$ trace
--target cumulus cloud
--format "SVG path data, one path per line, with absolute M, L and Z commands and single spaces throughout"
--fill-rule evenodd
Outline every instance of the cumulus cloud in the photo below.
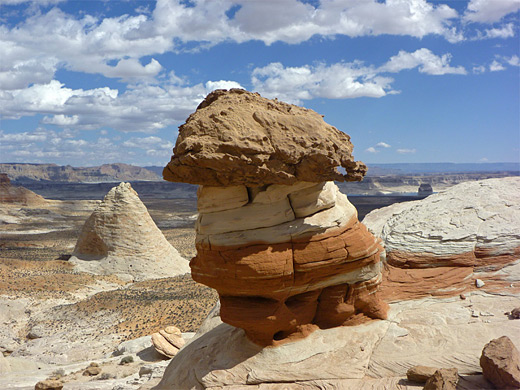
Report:
M 199 1 L 187 4 L 178 0 L 158 0 L 152 14 L 125 15 L 101 19 L 88 15 L 77 18 L 62 11 L 58 8 L 53 8 L 45 13 L 37 12 L 15 27 L 0 26 L 2 61 L 0 80 L 3 88 L 14 89 L 36 83 L 42 83 L 50 81 L 58 67 L 88 73 L 98 73 L 108 77 L 127 79 L 141 78 L 148 81 L 162 71 L 162 65 L 154 58 L 141 65 L 140 58 L 182 49 L 183 44 L 192 42 L 209 46 L 225 41 L 245 42 L 251 40 L 260 40 L 267 44 L 279 41 L 290 43 L 300 43 L 315 35 L 333 37 L 339 34 L 353 37 L 384 34 L 405 35 L 421 38 L 430 34 L 442 35 L 451 40 L 460 40 L 450 23 L 458 16 L 456 11 L 444 4 L 435 5 L 423 0 L 389 0 L 382 2 L 375 0 L 356 1 L 348 0 L 323 0 L 317 7 L 295 0 L 288 0 L 281 2 L 267 2 L 239 0 Z M 16 4 L 26 1 L 18 0 L 4 0 L 3 4 Z M 52 4 L 59 0 L 45 0 L 37 4 Z M 227 12 L 233 9 L 238 9 L 230 19 Z
M 514 66 L 520 66 L 520 59 L 517 55 L 513 55 L 513 56 L 509 58 L 505 58 L 505 59 L 509 65 Z
M 401 149 L 397 149 L 396 152 L 400 154 L 412 154 L 416 153 L 416 149 L 413 149 L 403 148 Z
M 213 86 L 227 86 L 242 87 L 238 83 L 227 81 L 210 81 L 205 85 L 199 84 L 192 86 L 181 86 L 174 84 L 167 84 L 160 86 L 141 84 L 130 87 L 121 95 L 118 90 L 105 87 L 86 90 L 68 88 L 57 80 L 53 80 L 46 84 L 36 84 L 24 89 L 5 91 L 0 91 L 0 112 L 4 119 L 16 119 L 37 114 L 44 114 L 42 123 L 85 130 L 98 129 L 105 126 L 125 132 L 153 132 L 169 125 L 183 121 L 197 106 L 204 97 L 211 91 Z
M 339 99 L 364 97 L 381 97 L 393 92 L 390 86 L 393 79 L 377 75 L 372 67 L 364 66 L 360 61 L 350 63 L 339 63 L 328 66 L 324 64 L 313 66 L 307 65 L 300 67 L 285 67 L 280 63 L 272 63 L 264 67 L 254 69 L 252 73 L 252 82 L 254 89 L 266 96 L 272 98 L 276 97 L 285 101 L 296 103 L 301 101 L 320 97 L 322 98 Z
M 382 66 L 378 68 L 372 65 L 365 65 L 362 61 L 345 62 L 328 65 L 322 63 L 317 65 L 306 65 L 298 67 L 286 67 L 280 63 L 271 63 L 263 67 L 254 69 L 252 73 L 252 84 L 255 89 L 267 97 L 279 99 L 298 104 L 305 100 L 316 98 L 341 99 L 364 97 L 378 98 L 391 94 L 400 93 L 392 88 L 393 78 L 387 77 L 383 73 L 396 73 L 409 69 L 418 68 L 419 72 L 431 75 L 458 74 L 467 74 L 465 68 L 461 66 L 450 66 L 451 57 L 450 53 L 438 56 L 427 49 L 423 48 L 411 53 L 401 51 Z
M 471 0 L 463 17 L 466 22 L 493 23 L 500 21 L 503 17 L 520 9 L 520 0 Z
M 388 148 L 389 148 L 392 146 L 384 142 L 380 142 L 376 144 L 377 147 Z
M 426 48 L 421 48 L 412 53 L 404 51 L 400 51 L 396 56 L 391 57 L 389 61 L 378 69 L 381 71 L 392 72 L 399 72 L 408 69 L 412 69 L 418 67 L 419 72 L 433 75 L 456 74 L 465 74 L 467 73 L 464 67 L 460 66 L 452 67 L 450 63 L 452 57 L 450 53 L 439 56 L 436 55 Z
M 99 159 L 102 154 L 104 162 L 122 162 L 138 164 L 142 163 L 143 151 L 150 159 L 149 164 L 161 165 L 167 162 L 171 154 L 173 143 L 158 137 L 132 137 L 126 141 L 122 142 L 116 137 L 101 136 L 92 140 L 83 139 L 76 134 L 71 134 L 69 130 L 57 131 L 46 128 L 40 127 L 34 131 L 19 133 L 6 133 L 0 130 L 0 155 L 3 162 L 48 162 L 50 158 L 57 163 L 70 164 L 79 161 L 84 165 L 99 165 Z
M 504 38 L 514 37 L 515 35 L 514 26 L 513 28 L 513 23 L 509 23 L 499 28 L 495 28 L 487 29 L 486 28 L 484 37 L 487 38 Z
M 486 72 L 486 67 L 482 65 L 478 66 L 474 66 L 472 70 L 474 74 L 481 74 Z
M 370 147 L 368 148 L 364 151 L 371 153 L 378 153 L 378 150 L 377 149 L 373 147 Z
M 492 72 L 500 71 L 505 70 L 505 67 L 500 63 L 496 60 L 492 60 L 494 61 L 489 65 L 489 70 Z

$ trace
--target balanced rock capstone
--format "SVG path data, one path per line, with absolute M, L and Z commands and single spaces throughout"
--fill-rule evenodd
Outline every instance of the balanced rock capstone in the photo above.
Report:
M 360 180 L 364 173 L 364 165 L 353 161 L 349 137 L 324 122 L 321 116 L 311 110 L 263 98 L 243 90 L 217 90 L 209 95 L 181 127 L 172 159 L 163 173 L 165 179 L 200 184 L 198 194 L 197 255 L 189 262 L 194 280 L 216 289 L 220 295 L 222 321 L 245 330 L 249 339 L 260 345 L 276 345 L 291 339 L 304 336 L 315 329 L 358 324 L 368 320 L 386 318 L 387 306 L 378 296 L 378 286 L 381 281 L 381 259 L 382 249 L 377 240 L 357 219 L 357 211 L 331 180 Z M 336 169 L 341 164 L 346 170 L 345 174 L 339 173 Z
M 114 274 L 124 279 L 140 280 L 175 276 L 189 272 L 188 262 L 180 256 L 176 249 L 169 243 L 154 222 L 140 199 L 129 183 L 122 183 L 110 190 L 85 223 L 83 227 L 70 260 L 75 265 L 77 270 L 97 274 Z

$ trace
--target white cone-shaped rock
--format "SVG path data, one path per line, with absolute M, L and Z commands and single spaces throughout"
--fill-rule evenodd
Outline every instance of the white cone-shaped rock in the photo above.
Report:
M 145 206 L 129 183 L 122 183 L 109 191 L 102 202 L 90 216 L 83 227 L 70 261 L 75 264 L 77 270 L 97 274 L 114 274 L 125 280 L 141 280 L 174 276 L 190 272 L 188 263 L 167 240 L 151 218 Z

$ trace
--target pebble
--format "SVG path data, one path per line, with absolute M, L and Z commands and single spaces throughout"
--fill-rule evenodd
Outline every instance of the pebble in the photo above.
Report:
M 476 287 L 479 288 L 483 287 L 486 284 L 480 279 L 476 279 L 475 282 Z

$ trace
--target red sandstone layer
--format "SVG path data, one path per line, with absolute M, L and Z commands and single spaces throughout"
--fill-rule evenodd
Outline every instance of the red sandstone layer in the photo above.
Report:
M 211 246 L 200 242 L 197 246 L 197 255 L 190 263 L 193 279 L 218 290 L 221 301 L 221 317 L 224 322 L 244 329 L 251 339 L 261 345 L 273 345 L 304 334 L 318 327 L 325 328 L 343 325 L 355 325 L 369 318 L 386 318 L 388 306 L 378 297 L 377 290 L 380 283 L 380 257 L 382 249 L 378 242 L 355 217 L 347 225 L 326 233 L 278 244 L 258 243 L 240 247 Z

